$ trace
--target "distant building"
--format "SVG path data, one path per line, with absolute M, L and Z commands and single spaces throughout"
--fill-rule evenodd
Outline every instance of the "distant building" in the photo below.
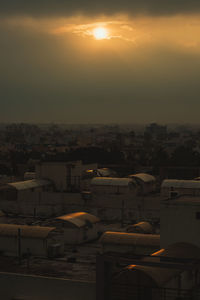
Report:
M 158 125 L 157 123 L 151 123 L 150 125 L 146 126 L 145 131 L 146 134 L 149 134 L 153 136 L 154 137 L 165 137 L 167 133 L 167 126 Z

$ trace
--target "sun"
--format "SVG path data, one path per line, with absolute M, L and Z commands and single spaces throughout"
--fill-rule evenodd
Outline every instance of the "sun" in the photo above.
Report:
M 102 27 L 98 27 L 93 30 L 93 35 L 96 40 L 108 39 L 108 30 L 106 28 Z

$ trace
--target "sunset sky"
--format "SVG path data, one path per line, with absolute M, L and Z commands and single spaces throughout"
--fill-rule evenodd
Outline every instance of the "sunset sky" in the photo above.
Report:
M 50 122 L 71 123 L 145 123 L 153 122 L 166 123 L 199 123 L 200 99 L 200 0 L 170 0 L 166 1 L 158 0 L 100 0 L 55 0 L 0 0 L 0 122 L 35 122 L 46 123 Z M 94 34 L 100 29 L 100 38 Z

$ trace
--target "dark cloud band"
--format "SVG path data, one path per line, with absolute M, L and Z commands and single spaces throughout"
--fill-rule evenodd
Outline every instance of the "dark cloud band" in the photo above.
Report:
M 20 15 L 43 16 L 67 16 L 72 15 L 77 13 L 81 13 L 89 15 L 96 14 L 109 14 L 107 15 L 118 13 L 138 14 L 159 15 L 171 15 L 185 13 L 195 13 L 200 12 L 200 0 L 0 0 L 0 14 L 5 16 L 10 15 Z

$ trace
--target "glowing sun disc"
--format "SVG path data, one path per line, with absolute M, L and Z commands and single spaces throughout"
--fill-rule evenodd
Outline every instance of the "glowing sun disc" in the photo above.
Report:
M 108 37 L 108 32 L 106 28 L 100 27 L 98 27 L 93 30 L 93 35 L 95 39 L 99 40 L 103 39 L 107 39 Z

